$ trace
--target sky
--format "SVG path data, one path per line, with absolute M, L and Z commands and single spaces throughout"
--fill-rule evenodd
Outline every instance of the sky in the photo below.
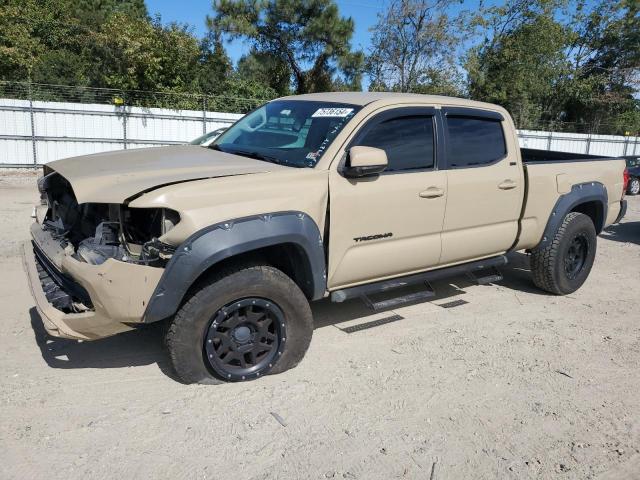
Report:
M 213 13 L 210 0 L 145 0 L 150 15 L 160 14 L 163 22 L 170 22 L 175 21 L 188 24 L 192 27 L 195 34 L 202 37 L 206 31 L 205 21 L 207 14 L 211 15 Z M 355 30 L 352 40 L 352 47 L 356 50 L 360 49 L 366 51 L 370 44 L 370 35 L 369 28 L 375 24 L 377 19 L 377 13 L 384 10 L 385 0 L 336 0 L 342 16 L 353 17 L 355 24 Z M 243 54 L 248 52 L 249 46 L 239 41 L 224 44 L 229 55 L 235 63 Z
M 177 22 L 189 25 L 198 37 L 202 37 L 206 31 L 206 15 L 213 15 L 212 0 L 145 0 L 150 15 L 160 14 L 163 23 Z M 353 18 L 355 29 L 352 39 L 352 48 L 368 53 L 371 35 L 370 28 L 376 24 L 378 14 L 384 12 L 388 0 L 335 0 L 342 16 Z M 249 44 L 240 40 L 225 43 L 225 48 L 234 63 L 249 51 Z M 448 13 L 453 16 L 459 10 L 468 10 L 473 11 L 479 8 L 481 0 L 460 0 L 459 4 L 454 2 Z M 481 2 L 486 6 L 501 4 L 503 0 L 485 0 Z M 363 80 L 363 87 L 367 89 L 369 80 L 366 76 Z M 587 0 L 587 6 L 593 6 L 596 0 Z M 463 40 L 463 47 L 468 47 L 467 42 Z

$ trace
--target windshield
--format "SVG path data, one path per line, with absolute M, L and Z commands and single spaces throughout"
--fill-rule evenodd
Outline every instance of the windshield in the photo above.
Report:
M 295 167 L 314 167 L 320 159 L 328 146 L 360 107 L 355 105 L 328 102 L 293 100 L 271 101 L 247 115 L 237 122 L 215 141 L 211 148 L 230 153 Z

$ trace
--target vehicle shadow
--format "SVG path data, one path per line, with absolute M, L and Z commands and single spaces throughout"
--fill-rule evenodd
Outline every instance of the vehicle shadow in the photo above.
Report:
M 533 282 L 530 264 L 530 255 L 519 252 L 512 252 L 507 254 L 508 264 L 500 269 L 503 276 L 503 280 L 494 283 L 504 288 L 519 292 L 523 292 L 536 295 L 549 296 L 550 294 L 536 287 Z
M 360 299 L 354 299 L 339 303 L 333 303 L 327 298 L 312 304 L 315 325 L 316 329 L 341 323 L 368 317 L 375 313 L 393 312 L 393 308 L 373 313 Z M 507 255 L 509 263 L 499 269 L 504 279 L 493 283 L 500 286 L 511 290 L 545 296 L 549 294 L 535 287 L 532 280 L 528 254 L 513 252 Z M 432 303 L 441 304 L 445 300 L 465 294 L 465 289 L 478 284 L 472 278 L 464 275 L 459 275 L 446 280 L 436 281 L 431 284 L 435 292 L 435 296 L 429 299 L 402 305 L 418 305 L 422 303 Z
M 82 342 L 54 337 L 47 334 L 40 316 L 35 308 L 30 308 L 29 313 L 32 327 L 37 345 L 45 362 L 52 368 L 67 369 L 100 368 L 117 368 L 141 366 L 157 364 L 161 371 L 171 378 L 176 379 L 167 358 L 163 345 L 164 324 L 160 322 L 148 325 L 142 328 L 103 339 L 87 342 Z M 316 329 L 360 319 L 364 320 L 376 313 L 392 312 L 394 308 L 377 312 L 372 311 L 359 299 L 348 300 L 342 303 L 332 303 L 328 298 L 311 304 Z M 528 256 L 520 253 L 511 253 L 509 257 L 510 263 L 501 269 L 504 279 L 495 284 L 514 290 L 546 295 L 533 286 L 530 276 Z M 457 276 L 450 279 L 432 283 L 436 295 L 424 301 L 413 302 L 413 306 L 430 302 L 440 303 L 465 294 L 465 289 L 476 284 L 473 280 L 465 276 Z
M 363 319 L 377 313 L 387 313 L 392 312 L 394 308 L 385 309 L 385 310 L 374 311 L 367 307 L 361 299 L 353 299 L 340 303 L 334 303 L 328 298 L 312 303 L 312 310 L 314 318 L 315 329 L 322 328 L 354 320 Z M 436 302 L 448 299 L 466 293 L 463 289 L 463 285 L 471 285 L 470 282 L 465 281 L 463 277 L 449 283 L 445 282 L 434 282 L 432 285 L 435 291 L 435 296 L 425 300 L 403 304 L 402 306 L 417 305 L 424 303 Z M 406 292 L 394 293 L 388 293 L 383 297 L 388 298 L 401 294 L 410 293 L 420 290 L 421 287 L 406 288 Z
M 30 319 L 36 342 L 43 358 L 49 367 L 61 369 L 106 368 L 118 368 L 156 364 L 168 376 L 175 378 L 167 359 L 162 342 L 164 326 L 161 322 L 148 325 L 142 328 L 103 339 L 87 342 L 82 342 L 50 336 L 45 330 L 42 319 L 36 309 L 32 307 L 29 311 Z
M 615 224 L 605 228 L 601 235 L 603 239 L 626 243 L 632 243 L 640 245 L 640 221 L 633 221 L 631 222 L 627 222 Z

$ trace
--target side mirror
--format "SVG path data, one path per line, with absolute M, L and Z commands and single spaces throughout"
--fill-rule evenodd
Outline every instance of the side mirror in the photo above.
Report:
M 343 171 L 344 176 L 348 178 L 356 178 L 376 175 L 384 171 L 388 165 L 387 155 L 384 150 L 372 147 L 360 146 L 355 146 L 350 149 L 348 153 L 347 163 Z

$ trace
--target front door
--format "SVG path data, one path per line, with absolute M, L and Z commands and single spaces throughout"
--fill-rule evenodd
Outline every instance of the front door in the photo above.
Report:
M 388 167 L 382 174 L 372 177 L 353 179 L 343 177 L 338 169 L 333 168 L 330 173 L 330 229 L 328 286 L 332 289 L 425 270 L 438 264 L 441 252 L 441 233 L 447 196 L 446 171 L 437 171 L 434 139 L 436 130 L 435 110 L 424 107 L 396 107 L 374 115 L 356 134 L 349 147 L 360 145 L 381 148 L 387 153 Z

